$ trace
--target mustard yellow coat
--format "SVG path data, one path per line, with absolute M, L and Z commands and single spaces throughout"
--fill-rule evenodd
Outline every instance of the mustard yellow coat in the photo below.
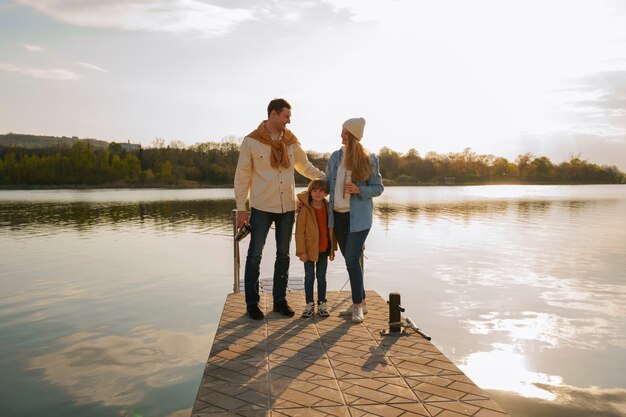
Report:
M 298 214 L 296 222 L 295 240 L 296 242 L 296 255 L 306 254 L 309 261 L 317 262 L 319 258 L 319 231 L 314 209 L 309 202 L 309 192 L 307 190 L 298 194 L 297 198 L 303 205 Z M 331 227 L 329 230 L 330 254 L 333 256 L 337 248 L 337 242 L 334 235 L 334 231 Z M 328 210 L 328 203 L 324 199 L 324 206 Z

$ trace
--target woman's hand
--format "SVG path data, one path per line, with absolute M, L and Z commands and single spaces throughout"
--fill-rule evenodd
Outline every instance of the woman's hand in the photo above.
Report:
M 298 255 L 299 259 L 303 262 L 307 262 L 308 258 L 306 253 L 304 254 L 302 254 Z
M 334 254 L 330 254 L 329 256 L 329 260 L 332 261 L 334 261 L 335 257 L 335 256 Z
M 345 193 L 352 194 L 360 194 L 361 192 L 360 187 L 353 183 L 346 183 L 344 187 L 344 189 Z

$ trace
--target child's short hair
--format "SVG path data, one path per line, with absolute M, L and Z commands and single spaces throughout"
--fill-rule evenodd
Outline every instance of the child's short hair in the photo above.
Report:
M 315 180 L 313 180 L 309 183 L 308 188 L 309 194 L 313 190 L 319 190 L 323 191 L 327 196 L 329 193 L 329 188 L 328 184 L 325 180 L 319 179 Z

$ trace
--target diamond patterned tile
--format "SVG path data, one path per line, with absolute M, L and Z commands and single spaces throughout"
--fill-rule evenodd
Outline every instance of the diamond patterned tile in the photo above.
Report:
M 347 379 L 338 381 L 340 387 L 344 395 L 345 400 L 348 405 L 381 404 L 404 403 L 414 403 L 418 401 L 417 397 L 407 385 L 403 378 L 399 377 L 388 377 L 384 378 Z
M 248 383 L 244 384 L 236 383 L 228 383 L 220 381 L 203 382 L 198 392 L 197 401 L 207 406 L 199 409 L 197 411 L 208 412 L 249 410 L 268 409 L 269 391 L 267 383 Z
M 312 357 L 325 358 L 326 356 L 323 346 L 319 340 L 309 341 L 301 343 L 286 343 L 272 344 L 268 345 L 269 352 L 269 356 L 272 361 L 283 361 L 289 358 L 296 360 L 303 356 Z
M 270 343 L 277 343 L 290 342 L 290 338 L 292 343 L 297 341 L 298 339 L 319 340 L 319 335 L 316 326 L 313 324 L 304 326 L 292 327 L 285 326 L 279 327 L 268 326 L 268 331 L 267 338 Z
M 343 406 L 336 406 L 334 407 L 322 407 L 302 408 L 298 408 L 276 409 L 272 411 L 272 417 L 350 417 L 350 413 L 347 407 Z
M 210 412 L 193 412 L 190 417 L 271 417 L 271 410 L 241 410 L 239 411 L 232 411 Z
M 420 376 L 443 375 L 450 374 L 451 371 L 438 365 L 440 364 L 431 358 L 420 356 L 411 357 L 407 356 L 397 357 L 389 357 L 390 362 L 397 368 L 402 375 L 406 377 L 413 376 Z
M 194 417 L 245 416 L 255 417 L 310 416 L 328 416 L 357 417 L 368 416 L 475 417 L 507 417 L 506 413 L 430 342 L 409 329 L 406 336 L 382 336 L 379 331 L 388 327 L 388 304 L 374 292 L 368 291 L 367 299 L 369 312 L 362 324 L 351 323 L 350 317 L 340 317 L 337 312 L 351 304 L 349 293 L 331 292 L 327 294 L 332 316 L 323 318 L 316 315 L 306 319 L 299 317 L 300 310 L 305 304 L 303 293 L 289 292 L 288 299 L 297 316 L 290 318 L 271 311 L 271 293 L 261 293 L 260 307 L 267 313 L 264 320 L 254 321 L 245 316 L 244 294 L 229 294 L 225 305 L 192 413 Z
M 204 371 L 203 381 L 208 383 L 221 381 L 226 382 L 243 384 L 253 382 L 258 382 L 267 383 L 268 379 L 268 363 L 267 359 L 263 358 L 262 359 L 244 360 L 213 359 L 208 362 Z
M 281 360 L 271 360 L 269 364 L 271 373 L 273 378 L 281 377 L 298 378 L 305 380 L 315 380 L 317 379 L 334 380 L 334 373 L 328 359 L 315 356 L 300 355 L 296 357 L 284 358 Z
M 318 333 L 325 338 L 340 338 L 345 335 L 354 334 L 360 337 L 369 338 L 368 333 L 365 327 L 361 325 L 355 324 L 350 321 L 340 317 L 341 318 L 329 318 L 323 321 L 315 322 Z
M 258 328 L 248 328 L 240 326 L 238 326 L 228 329 L 221 327 L 216 334 L 214 340 L 217 341 L 222 341 L 235 344 L 250 343 L 258 343 L 262 344 L 267 342 L 267 330 L 265 326 Z
M 319 324 L 317 326 L 317 331 L 318 329 L 320 339 L 325 342 L 337 341 L 341 340 L 366 341 L 374 340 L 369 332 L 362 326 L 356 326 L 351 323 L 350 324 L 341 326 L 325 327 Z
M 338 380 L 343 380 L 353 378 L 395 377 L 400 376 L 396 369 L 386 357 L 381 355 L 374 355 L 367 357 L 339 356 L 331 357 L 330 361 Z
M 270 383 L 271 399 L 271 407 L 274 409 L 287 408 L 310 407 L 343 406 L 344 404 L 342 396 L 335 381 L 321 380 L 304 380 L 284 377 L 274 378 L 273 375 Z
M 451 401 L 458 401 L 469 395 L 473 397 L 479 388 L 465 384 L 461 386 L 447 378 L 439 376 L 431 376 L 429 377 L 405 377 L 407 382 L 417 395 L 420 400 L 424 402 Z M 472 392 L 467 393 L 469 387 Z
M 349 409 L 352 417 L 427 417 L 431 417 L 422 404 L 416 403 L 405 403 L 403 404 L 400 403 L 396 404 L 387 404 L 371 405 L 371 404 L 360 406 L 350 406 Z
M 242 344 L 231 344 L 221 341 L 214 341 L 214 342 L 209 361 L 214 360 L 223 360 L 244 361 L 249 360 L 262 359 L 267 357 L 267 345 L 258 343 Z
M 238 360 L 241 359 L 267 357 L 267 344 L 266 340 L 256 341 L 246 338 L 242 338 L 233 343 L 223 339 L 214 340 L 211 352 L 211 357 L 230 355 Z
M 379 342 L 382 349 L 384 349 L 386 354 L 391 357 L 402 356 L 429 355 L 434 355 L 441 354 L 439 350 L 430 342 L 413 332 L 409 332 L 407 336 L 385 336 Z
M 494 401 L 489 399 L 481 400 L 465 400 L 464 398 L 464 402 L 470 404 L 475 405 L 481 408 L 480 414 L 482 412 L 483 417 L 487 417 L 491 415 L 501 417 L 507 413 Z M 488 414 L 492 412 L 494 414 Z
M 468 404 L 458 401 L 442 401 L 444 402 L 429 403 L 425 404 L 426 409 L 434 416 L 443 415 L 473 416 L 480 408 L 473 405 Z
M 327 343 L 325 343 L 324 346 L 329 357 L 343 356 L 366 357 L 374 355 L 383 356 L 384 352 L 373 340 L 369 341 L 342 341 L 344 340 Z

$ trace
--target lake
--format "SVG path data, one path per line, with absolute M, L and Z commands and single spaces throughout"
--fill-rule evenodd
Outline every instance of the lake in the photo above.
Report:
M 232 189 L 152 190 L 80 190 L 0 191 L 0 416 L 189 416 L 225 299 L 233 286 L 232 211 L 234 204 Z M 547 416 L 626 416 L 626 185 L 567 186 L 388 187 L 376 201 L 374 225 L 366 243 L 365 285 L 387 299 L 388 292 L 400 292 L 407 315 L 432 337 L 435 344 L 514 417 Z M 339 254 L 327 272 L 329 289 L 349 291 L 343 259 Z M 271 276 L 274 247 L 271 233 L 261 268 L 263 277 Z M 302 265 L 293 254 L 290 273 L 294 280 L 303 278 Z M 243 254 L 247 248 L 248 238 L 242 244 Z

